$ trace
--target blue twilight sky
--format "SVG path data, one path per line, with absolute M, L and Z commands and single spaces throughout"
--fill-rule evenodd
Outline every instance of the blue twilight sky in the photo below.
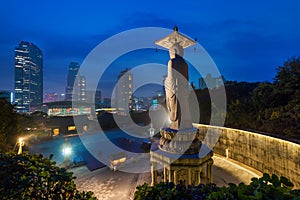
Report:
M 191 1 L 155 1 L 140 1 L 135 0 L 127 1 L 40 1 L 35 0 L 21 1 L 1 1 L 0 12 L 0 90 L 13 90 L 14 84 L 14 49 L 21 40 L 32 42 L 42 49 L 44 57 L 44 92 L 64 92 L 66 84 L 68 66 L 71 61 L 77 61 L 81 63 L 90 51 L 102 41 L 115 34 L 129 29 L 148 26 L 170 28 L 177 24 L 180 32 L 198 39 L 199 43 L 206 49 L 217 65 L 221 73 L 227 80 L 250 81 L 271 81 L 276 73 L 276 67 L 282 64 L 288 57 L 300 55 L 300 1 L 296 0 L 278 1 L 261 0 L 243 1 L 239 0 L 225 1 L 220 0 L 208 1 L 197 0 Z M 117 73 L 128 66 L 121 66 L 116 71 L 116 75 L 111 77 L 112 82 L 116 81 Z

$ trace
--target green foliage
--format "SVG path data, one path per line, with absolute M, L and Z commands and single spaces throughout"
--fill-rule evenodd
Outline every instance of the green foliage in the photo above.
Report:
M 0 99 L 0 106 L 1 110 L 0 115 L 0 152 L 3 152 L 9 150 L 14 143 L 15 141 L 14 139 L 19 132 L 20 132 L 20 128 L 19 123 L 20 119 L 19 115 L 14 112 L 14 107 L 5 99 Z
M 175 184 L 170 182 L 171 183 L 160 183 L 152 187 L 147 185 L 146 183 L 142 185 L 137 187 L 137 190 L 134 195 L 134 199 L 137 200 L 158 200 L 162 199 L 167 200 L 183 200 L 206 199 L 211 192 L 216 191 L 217 188 L 215 184 L 206 184 L 208 185 L 201 184 L 197 186 L 194 187 L 190 186 L 186 188 L 186 187 L 180 184 L 176 186 Z
M 92 192 L 81 192 L 77 190 L 74 182 L 74 178 L 71 172 L 67 172 L 66 169 L 55 166 L 55 163 L 50 160 L 39 155 L 28 155 L 30 154 L 17 155 L 10 153 L 0 153 L 0 193 L 1 199 L 72 199 L 95 199 Z
M 224 187 L 220 188 L 217 192 L 212 192 L 208 199 L 211 200 L 236 199 L 270 200 L 293 200 L 300 199 L 300 190 L 292 190 L 293 185 L 287 178 L 283 177 L 279 177 L 274 174 L 272 176 L 265 174 L 260 178 L 252 178 L 252 182 L 248 185 L 242 183 L 238 185 L 238 186 L 234 184 L 230 184 L 229 187 Z
M 137 187 L 134 197 L 135 200 L 147 200 L 158 199 L 167 200 L 171 199 L 174 200 L 178 199 L 183 200 L 224 200 L 235 200 L 239 199 L 244 200 L 300 200 L 300 190 L 292 190 L 293 185 L 287 178 L 283 177 L 279 177 L 273 174 L 272 176 L 265 174 L 260 178 L 253 178 L 251 183 L 248 185 L 241 183 L 238 185 L 230 183 L 228 187 L 218 187 L 214 184 L 201 184 L 197 186 L 193 186 L 185 187 L 181 185 L 176 186 L 172 183 L 161 183 L 151 187 L 146 184 Z
M 293 138 L 300 139 L 300 57 L 293 57 L 284 63 L 284 65 L 277 68 L 277 73 L 273 83 L 265 82 L 255 86 L 250 83 L 235 83 L 227 84 L 226 90 L 228 101 L 228 108 L 226 122 L 226 126 L 243 129 L 260 131 L 278 135 L 287 139 Z
M 4 152 L 11 151 L 13 146 L 15 145 L 17 138 L 21 136 L 24 137 L 29 135 L 30 133 L 25 129 L 30 128 L 39 128 L 40 126 L 36 121 L 36 116 L 23 115 L 19 114 L 14 111 L 14 106 L 11 104 L 5 99 L 0 99 L 0 148 L 0 152 Z
M 300 75 L 300 57 L 296 58 L 294 57 L 285 62 L 283 66 L 279 66 L 277 69 L 278 72 L 274 80 L 274 84 L 262 84 L 254 90 L 252 101 L 256 108 L 257 118 L 261 121 L 257 129 L 268 132 L 280 134 L 289 137 L 295 137 L 299 136 L 300 132 L 300 127 L 299 123 L 300 117 Z

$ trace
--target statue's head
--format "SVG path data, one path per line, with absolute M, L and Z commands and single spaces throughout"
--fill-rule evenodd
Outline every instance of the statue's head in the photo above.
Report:
M 174 43 L 169 49 L 170 58 L 175 58 L 176 54 L 177 55 L 181 57 L 183 57 L 184 51 L 183 47 L 179 44 L 178 43 Z

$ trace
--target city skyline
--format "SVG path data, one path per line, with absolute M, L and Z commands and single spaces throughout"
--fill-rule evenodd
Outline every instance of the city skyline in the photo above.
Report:
M 58 4 L 50 2 L 29 3 L 21 2 L 4 2 L 0 14 L 1 18 L 0 22 L 2 26 L 0 46 L 0 90 L 8 90 L 13 91 L 14 85 L 14 49 L 20 41 L 27 41 L 36 44 L 44 52 L 44 93 L 55 92 L 64 93 L 67 81 L 68 66 L 70 62 L 75 61 L 81 63 L 90 51 L 97 45 L 109 37 L 122 31 L 134 28 L 152 26 L 168 28 L 172 29 L 176 24 L 183 33 L 195 38 L 208 52 L 214 60 L 222 75 L 228 80 L 247 81 L 253 82 L 260 81 L 271 81 L 276 73 L 275 69 L 290 57 L 299 55 L 300 51 L 298 47 L 300 42 L 299 17 L 297 10 L 300 2 L 293 1 L 283 4 L 279 2 L 266 2 L 254 1 L 250 3 L 235 1 L 230 4 L 219 1 L 213 3 L 207 2 L 192 2 L 185 4 L 174 0 L 172 4 L 161 2 L 147 2 L 143 5 L 133 1 L 131 5 L 120 3 L 117 8 L 112 2 L 93 2 L 89 4 L 81 4 L 73 0 L 71 6 L 68 1 Z M 119 65 L 114 71 L 115 77 L 111 77 L 111 83 L 116 82 L 118 73 L 126 67 L 131 68 L 136 66 L 128 64 Z M 170 10 L 178 10 L 178 14 L 170 14 Z M 160 56 L 160 59 L 166 60 L 169 58 Z

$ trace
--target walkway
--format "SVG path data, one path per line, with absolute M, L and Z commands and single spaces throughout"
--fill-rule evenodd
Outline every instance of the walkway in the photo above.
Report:
M 114 172 L 106 167 L 92 172 L 87 169 L 88 168 L 85 166 L 71 170 L 77 178 L 75 181 L 79 190 L 93 191 L 95 195 L 98 199 L 105 200 L 109 200 L 132 199 L 136 186 L 141 184 L 146 183 L 150 184 L 151 180 L 150 173 L 138 174 L 132 174 L 119 171 Z M 242 164 L 229 159 L 223 158 L 225 157 L 214 156 L 213 175 L 213 181 L 219 186 L 225 186 L 229 183 L 237 183 L 243 182 L 247 184 L 251 182 L 251 178 L 263 176 L 261 175 L 263 174 Z

